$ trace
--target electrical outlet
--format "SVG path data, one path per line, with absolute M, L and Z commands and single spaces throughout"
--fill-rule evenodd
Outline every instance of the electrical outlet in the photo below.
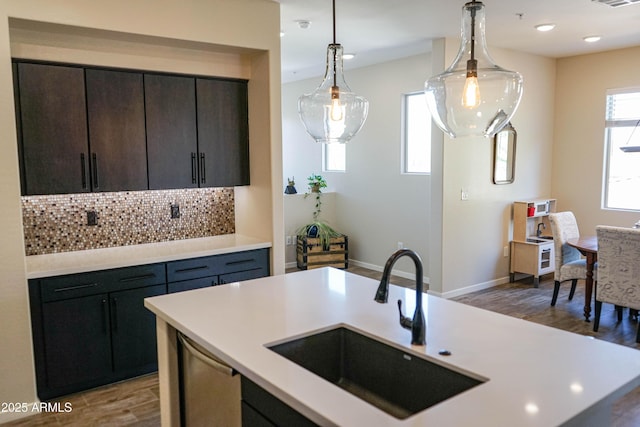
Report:
M 463 201 L 467 201 L 469 198 L 469 194 L 467 190 L 463 189 L 461 189 L 461 200 Z
M 292 236 L 286 236 L 286 245 L 288 245 L 288 246 L 293 244 L 292 241 Z
M 180 208 L 178 204 L 172 204 L 170 205 L 170 209 L 171 215 L 169 216 L 173 219 L 179 218 L 181 216 L 180 213 Z
M 508 257 L 509 255 L 509 246 L 504 246 L 503 249 L 503 255 L 504 257 Z
M 87 217 L 87 225 L 90 226 L 96 226 L 98 217 L 96 211 L 90 210 L 91 211 L 86 211 Z
M 399 242 L 401 241 L 397 242 L 397 249 L 404 249 L 404 246 L 403 242 Z

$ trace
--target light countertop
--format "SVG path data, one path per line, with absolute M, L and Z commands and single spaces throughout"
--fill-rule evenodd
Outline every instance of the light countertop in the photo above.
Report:
M 601 409 L 607 411 L 614 400 L 640 385 L 640 354 L 637 350 L 517 319 L 425 294 L 423 304 L 427 324 L 426 347 L 410 346 L 410 331 L 400 328 L 395 300 L 403 298 L 405 314 L 410 315 L 415 304 L 415 291 L 391 285 L 388 304 L 377 304 L 373 299 L 378 283 L 374 280 L 332 268 L 323 268 L 145 299 L 145 305 L 162 320 L 191 338 L 206 349 L 275 396 L 318 424 L 346 426 L 534 426 L 589 425 Z M 268 349 L 266 345 L 330 328 L 336 325 L 344 325 L 397 347 L 410 354 L 422 356 L 457 370 L 489 381 L 403 420 L 396 419 Z M 440 349 L 450 350 L 451 356 L 438 355 Z
M 271 247 L 271 242 L 236 234 L 229 234 L 210 237 L 115 247 L 40 255 L 26 256 L 26 263 L 27 278 L 30 279 L 108 269 L 207 256 L 241 251 Z

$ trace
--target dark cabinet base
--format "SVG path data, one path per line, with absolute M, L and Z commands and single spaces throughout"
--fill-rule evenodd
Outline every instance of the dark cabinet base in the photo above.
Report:
M 36 378 L 39 399 L 46 400 L 152 372 L 157 370 L 156 323 L 154 314 L 144 307 L 144 298 L 175 292 L 261 277 L 269 275 L 269 249 L 259 249 L 170 262 L 29 280 L 29 291 Z
M 243 427 L 265 426 L 298 427 L 305 427 L 318 426 L 316 424 L 275 397 L 245 377 L 241 377 L 241 382 L 242 404 L 242 423 Z

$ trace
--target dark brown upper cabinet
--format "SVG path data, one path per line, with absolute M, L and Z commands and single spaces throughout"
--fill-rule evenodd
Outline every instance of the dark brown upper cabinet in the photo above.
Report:
M 92 191 L 125 191 L 249 185 L 248 91 L 247 81 L 155 73 L 14 60 L 13 69 L 22 195 L 77 193 Z
M 247 83 L 243 81 L 234 81 L 198 78 L 196 82 L 198 145 L 200 164 L 200 187 L 226 187 L 249 184 L 249 150 L 248 127 L 248 104 Z
M 96 69 L 86 69 L 86 83 L 89 138 L 91 153 L 91 185 L 93 191 L 123 191 L 144 190 L 148 189 L 147 174 L 147 163 L 145 133 L 145 121 L 143 79 L 141 73 Z
M 199 157 L 197 151 L 197 138 L 195 84 L 194 78 L 190 77 L 167 75 L 145 74 L 144 78 L 147 133 L 147 150 L 149 170 L 149 189 L 156 189 L 193 188 L 198 186 Z
M 23 176 L 22 194 L 29 195 L 68 193 L 78 193 L 90 191 L 89 174 L 89 156 L 87 135 L 84 72 L 83 68 L 64 66 L 24 63 L 18 63 L 18 87 L 20 103 L 19 108 L 21 131 L 21 172 Z

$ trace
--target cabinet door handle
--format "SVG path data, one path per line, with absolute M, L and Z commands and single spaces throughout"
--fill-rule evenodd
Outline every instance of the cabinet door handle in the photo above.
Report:
M 107 303 L 106 299 L 103 298 L 101 302 L 102 313 L 103 333 L 107 333 L 108 328 L 107 321 L 108 323 L 107 316 Z
M 112 320 L 113 332 L 117 332 L 118 328 L 118 324 L 117 305 L 117 298 L 113 297 L 111 301 L 112 307 L 112 315 L 113 319 Z
M 202 183 L 206 183 L 206 176 L 205 157 L 205 153 L 201 153 L 200 156 L 200 182 Z
M 155 274 L 151 273 L 150 274 L 121 278 L 119 280 L 119 282 L 127 282 L 140 280 L 152 278 L 156 276 Z
M 55 289 L 54 292 L 62 292 L 74 290 L 89 288 L 98 286 L 98 283 L 87 283 L 89 284 L 84 284 L 60 288 Z
M 197 168 L 196 163 L 196 153 L 192 152 L 191 154 L 191 158 L 192 178 L 192 183 L 195 184 L 197 183 L 196 172 Z
M 232 261 L 226 262 L 225 265 L 229 266 L 236 265 L 240 264 L 251 263 L 255 262 L 255 259 L 251 258 L 252 259 L 247 259 Z
M 87 187 L 86 169 L 85 154 L 81 152 L 80 156 L 81 166 L 81 177 L 82 189 L 86 189 Z
M 98 187 L 99 189 L 98 178 L 98 174 L 97 157 L 96 153 L 92 153 L 92 157 L 93 175 L 93 187 L 97 189 Z
M 181 273 L 199 270 L 208 269 L 209 267 L 205 265 L 203 265 L 201 266 L 193 267 L 181 269 L 177 269 L 176 268 L 175 273 Z

